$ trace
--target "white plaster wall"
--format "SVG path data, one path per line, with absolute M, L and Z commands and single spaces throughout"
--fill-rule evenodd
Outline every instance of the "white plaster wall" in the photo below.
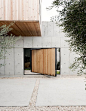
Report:
M 69 47 L 69 46 L 67 42 L 64 41 L 68 39 L 62 31 L 60 27 L 58 27 L 55 23 L 51 22 L 42 22 L 42 36 L 40 37 L 23 37 L 19 40 L 16 43 L 13 49 L 12 48 L 10 53 L 8 50 L 9 54 L 7 54 L 8 59 L 7 57 L 5 60 L 1 60 L 0 63 L 4 63 L 5 61 L 6 65 L 4 67 L 0 68 L 0 75 L 23 75 L 23 61 L 24 63 L 23 50 L 25 48 L 40 48 L 47 47 L 45 48 L 54 47 L 61 48 L 61 75 L 76 75 L 77 73 L 77 71 L 74 72 L 74 73 L 69 69 L 70 63 L 72 63 L 74 61 L 74 57 L 77 55 L 72 52 L 70 54 Z

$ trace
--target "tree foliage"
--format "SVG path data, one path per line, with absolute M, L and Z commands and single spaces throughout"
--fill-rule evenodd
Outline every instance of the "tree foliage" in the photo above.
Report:
M 6 58 L 5 54 L 7 53 L 7 49 L 9 49 L 13 47 L 14 47 L 14 46 L 16 42 L 16 41 L 20 39 L 20 37 L 15 38 L 15 36 L 11 34 L 9 36 L 9 32 L 13 29 L 10 27 L 14 24 L 12 22 L 9 26 L 3 25 L 0 27 L 0 60 L 5 59 Z M 6 64 L 1 64 L 0 62 L 0 67 L 1 67 Z
M 68 42 L 70 46 L 70 49 L 80 55 L 78 56 L 80 57 L 75 58 L 75 62 L 70 66 L 71 69 L 75 69 L 79 68 L 80 70 L 79 69 L 78 73 L 85 73 L 86 75 L 86 0 L 69 0 L 71 1 L 67 0 L 54 0 L 51 7 L 49 8 L 57 7 L 57 11 L 59 12 L 59 20 L 60 24 L 59 25 L 63 27 L 64 31 L 70 39 L 66 42 Z M 61 10 L 59 10 L 59 7 L 61 7 Z

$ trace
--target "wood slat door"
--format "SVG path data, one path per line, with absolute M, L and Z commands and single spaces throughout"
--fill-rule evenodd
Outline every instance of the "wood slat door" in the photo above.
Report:
M 34 72 L 44 74 L 54 76 L 56 76 L 56 70 L 55 72 L 56 66 L 56 60 L 57 56 L 56 58 L 56 52 L 55 48 L 51 48 L 47 49 L 36 49 L 32 50 L 32 69 L 31 67 L 33 73 Z

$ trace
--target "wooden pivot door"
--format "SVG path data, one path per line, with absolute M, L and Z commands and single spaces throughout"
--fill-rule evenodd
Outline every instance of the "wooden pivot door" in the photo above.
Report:
M 31 71 L 34 72 L 43 74 L 47 75 L 56 76 L 57 75 L 56 71 L 57 59 L 56 60 L 57 56 L 57 52 L 56 48 L 49 48 L 47 49 L 32 49 L 31 54 L 32 59 L 31 66 Z

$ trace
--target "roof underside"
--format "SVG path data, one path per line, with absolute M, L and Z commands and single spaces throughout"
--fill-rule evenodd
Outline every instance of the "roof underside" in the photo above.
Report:
M 10 27 L 14 29 L 13 30 L 9 32 L 11 33 L 8 34 L 12 34 L 16 36 L 41 36 L 40 24 L 39 21 L 14 21 L 16 22 L 12 21 L 0 21 L 0 26 L 1 26 L 6 24 L 7 26 L 11 24 L 11 23 L 15 23 Z

